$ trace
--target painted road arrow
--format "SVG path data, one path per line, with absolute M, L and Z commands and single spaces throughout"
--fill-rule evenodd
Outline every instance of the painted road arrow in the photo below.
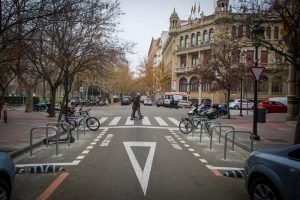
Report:
M 133 167 L 140 184 L 145 196 L 146 196 L 146 194 L 149 178 L 152 166 L 153 159 L 156 146 L 156 142 L 139 142 L 135 141 L 133 142 L 123 142 L 124 145 L 128 155 Z M 145 165 L 144 170 L 142 170 L 133 152 L 131 147 L 150 147 L 150 148 L 147 159 Z

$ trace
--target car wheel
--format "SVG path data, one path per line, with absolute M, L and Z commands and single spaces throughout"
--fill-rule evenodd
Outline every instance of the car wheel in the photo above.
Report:
M 8 183 L 1 179 L 0 180 L 0 199 L 10 199 L 10 189 Z
M 250 187 L 250 195 L 252 200 L 266 200 L 270 199 L 277 200 L 281 200 L 281 198 L 277 190 L 270 181 L 265 178 L 259 177 L 261 178 L 256 178 L 252 183 Z
M 235 108 L 234 109 L 238 110 L 239 108 L 239 106 L 237 105 L 233 107 Z

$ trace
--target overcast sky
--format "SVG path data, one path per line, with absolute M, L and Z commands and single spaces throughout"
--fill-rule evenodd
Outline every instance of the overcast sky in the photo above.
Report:
M 121 23 L 120 27 L 123 32 L 120 35 L 123 39 L 137 43 L 135 50 L 136 54 L 126 56 L 130 62 L 130 67 L 134 70 L 143 58 L 147 56 L 151 41 L 152 37 L 156 38 L 160 37 L 161 31 L 168 31 L 169 27 L 169 18 L 175 7 L 175 9 L 178 14 L 180 19 L 186 20 L 190 16 L 191 8 L 196 2 L 196 14 L 198 11 L 198 5 L 200 1 L 201 12 L 204 11 L 204 15 L 209 15 L 213 13 L 214 0 L 145 0 L 119 0 L 121 4 L 121 10 L 126 14 L 121 17 Z

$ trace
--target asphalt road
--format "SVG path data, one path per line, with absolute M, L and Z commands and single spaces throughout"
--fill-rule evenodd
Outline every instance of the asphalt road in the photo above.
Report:
M 109 126 L 109 122 L 103 122 L 103 126 L 108 127 L 80 137 L 82 141 L 78 141 L 77 146 L 69 149 L 64 149 L 60 151 L 71 151 L 57 158 L 50 157 L 49 153 L 43 150 L 37 151 L 35 158 L 26 158 L 19 162 L 39 162 L 48 163 L 55 159 L 55 163 L 64 162 L 71 162 L 73 157 L 81 161 L 76 164 L 69 166 L 65 166 L 66 170 L 61 173 L 39 174 L 25 174 L 17 175 L 16 186 L 12 199 L 107 199 L 111 200 L 118 199 L 153 199 L 157 200 L 174 199 L 191 199 L 215 200 L 219 199 L 230 200 L 248 200 L 249 197 L 245 189 L 243 179 L 218 176 L 199 159 L 206 159 L 198 154 L 200 150 L 191 148 L 193 144 L 171 127 L 159 127 L 159 122 L 153 124 L 152 117 L 159 116 L 166 118 L 170 116 L 178 118 L 188 111 L 188 109 L 173 109 L 150 107 L 142 107 L 143 115 L 151 119 L 151 125 L 142 126 L 143 121 L 135 121 L 133 126 Z M 130 107 L 107 108 L 94 110 L 93 114 L 98 117 L 108 116 L 106 118 L 120 116 L 119 123 L 126 123 L 127 118 L 130 114 Z

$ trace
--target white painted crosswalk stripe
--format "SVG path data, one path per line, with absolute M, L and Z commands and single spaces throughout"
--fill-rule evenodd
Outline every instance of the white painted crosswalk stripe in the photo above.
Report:
M 167 118 L 177 126 L 179 126 L 179 121 L 172 117 L 169 117 Z
M 154 117 L 157 122 L 158 122 L 160 126 L 168 126 L 168 124 L 160 117 Z
M 127 119 L 125 123 L 125 125 L 134 125 L 134 120 L 131 120 L 131 117 L 127 117 Z
M 108 118 L 109 117 L 103 117 L 99 120 L 100 124 L 101 124 L 105 122 Z
M 112 126 L 113 126 L 117 125 L 121 118 L 122 117 L 114 117 L 114 119 L 107 125 Z
M 148 117 L 144 116 L 142 120 L 142 124 L 148 126 L 152 125 L 151 124 L 151 123 Z

